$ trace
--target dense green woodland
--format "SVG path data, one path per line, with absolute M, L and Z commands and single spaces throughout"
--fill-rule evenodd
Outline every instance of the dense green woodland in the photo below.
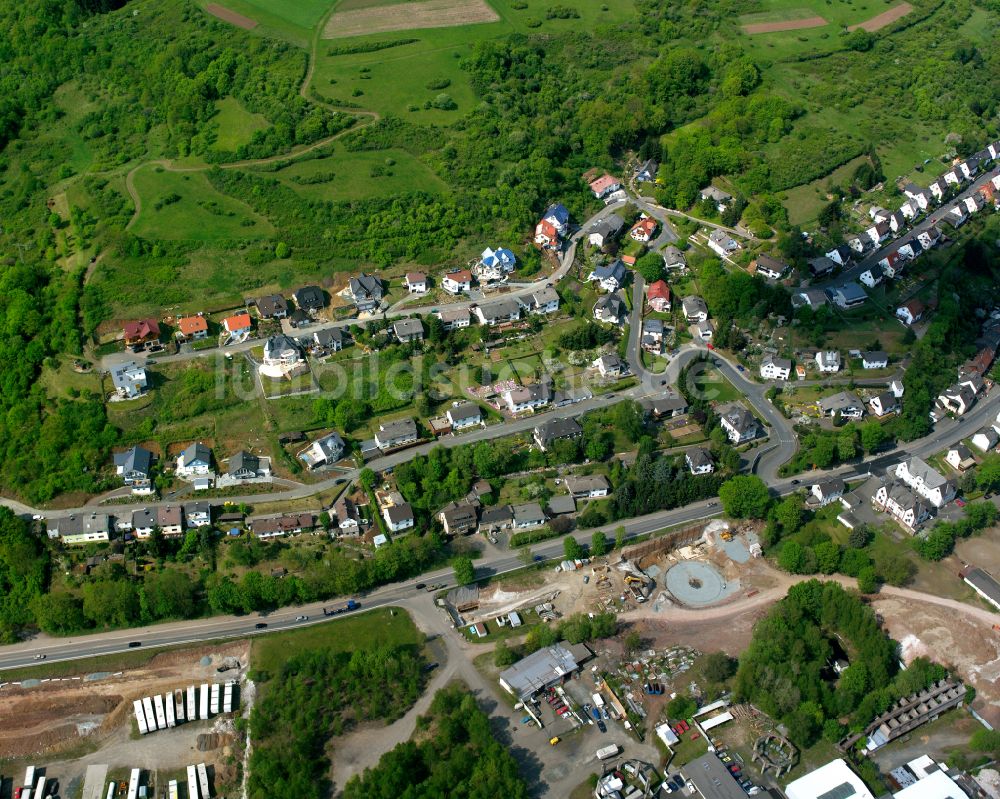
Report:
M 452 685 L 436 693 L 428 714 L 419 718 L 413 738 L 397 746 L 381 758 L 377 766 L 350 780 L 344 788 L 344 799 L 435 799 L 445 796 L 461 799 L 492 799 L 499 797 L 522 799 L 528 796 L 527 787 L 519 775 L 515 759 L 490 729 L 488 716 L 477 705 L 474 697 L 459 685 Z

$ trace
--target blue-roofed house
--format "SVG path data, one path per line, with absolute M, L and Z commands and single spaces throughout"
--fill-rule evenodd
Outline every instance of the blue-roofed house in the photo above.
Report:
M 543 219 L 550 222 L 556 229 L 560 235 L 564 235 L 568 228 L 570 216 L 568 210 L 561 204 L 557 203 L 549 206 L 543 215 Z
M 494 250 L 488 247 L 481 255 L 482 266 L 488 269 L 501 269 L 506 272 L 511 272 L 515 269 L 517 261 L 516 257 L 511 250 L 505 248 L 501 248 Z
M 616 259 L 609 264 L 596 267 L 588 277 L 588 281 L 598 281 L 601 287 L 607 291 L 612 292 L 617 291 L 625 282 L 628 272 L 623 262 L 619 259 Z
M 856 307 L 867 301 L 868 297 L 864 290 L 858 283 L 851 281 L 833 290 L 832 295 L 833 300 L 840 308 L 847 309 Z

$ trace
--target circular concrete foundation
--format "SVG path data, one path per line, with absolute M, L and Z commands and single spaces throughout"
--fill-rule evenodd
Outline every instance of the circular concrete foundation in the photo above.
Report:
M 669 569 L 665 576 L 665 586 L 675 598 L 683 604 L 696 607 L 710 605 L 724 598 L 726 594 L 726 583 L 721 573 L 713 565 L 700 561 L 681 561 Z

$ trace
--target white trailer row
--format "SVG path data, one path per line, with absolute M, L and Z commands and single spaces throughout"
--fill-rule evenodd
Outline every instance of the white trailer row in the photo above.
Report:
M 231 713 L 239 705 L 236 696 L 236 680 L 230 680 L 223 684 L 215 683 L 189 687 L 186 692 L 186 708 L 185 704 L 185 693 L 183 689 L 134 701 L 134 713 L 140 734 L 144 735 L 151 732 L 174 727 L 186 721 L 206 720 L 220 713 Z
M 197 769 L 195 765 L 189 765 L 187 768 L 187 773 L 188 795 L 189 799 L 199 799 L 199 791 L 197 773 Z
M 201 795 L 201 799 L 211 799 L 211 795 L 209 787 L 208 777 L 206 764 L 204 762 L 197 765 L 197 770 Z
M 131 770 L 130 779 L 129 779 L 127 799 L 137 799 L 138 795 L 141 770 L 136 768 Z

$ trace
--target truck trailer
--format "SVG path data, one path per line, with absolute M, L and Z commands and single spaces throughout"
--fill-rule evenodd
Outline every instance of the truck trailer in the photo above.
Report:
M 35 766 L 27 766 L 24 781 L 22 788 L 22 795 L 23 799 L 30 799 L 30 796 L 33 790 L 35 778 Z
M 174 691 L 174 699 L 176 722 L 179 724 L 185 721 L 186 719 L 184 703 L 184 689 L 178 689 Z
M 617 744 L 611 744 L 597 750 L 596 755 L 599 760 L 605 760 L 615 756 L 619 753 L 619 748 Z
M 199 786 L 201 794 L 201 799 L 211 799 L 206 764 L 204 762 L 197 765 L 197 769 L 199 781 Z
M 106 799 L 114 799 L 116 794 L 116 790 L 117 784 L 113 781 L 111 781 L 108 786 L 108 789 L 106 795 Z
M 201 685 L 200 694 L 199 713 L 199 717 L 201 720 L 205 720 L 209 718 L 209 686 L 207 683 Z
M 224 684 L 222 711 L 226 713 L 232 712 L 233 708 L 233 696 L 234 682 L 230 680 Z
M 131 772 L 128 787 L 127 799 L 137 799 L 138 795 L 141 770 L 136 768 L 131 770 Z
M 220 709 L 220 692 L 221 686 L 217 683 L 213 683 L 211 686 L 210 699 L 210 710 L 212 715 L 214 716 L 218 714 Z
M 153 700 L 156 715 L 157 727 L 161 730 L 166 729 L 167 725 L 163 699 L 162 695 L 154 695 Z
M 35 790 L 32 795 L 35 799 L 42 799 L 45 795 L 45 790 L 46 778 L 43 776 L 36 776 Z
M 158 730 L 158 726 L 151 697 L 144 697 L 142 702 L 147 723 L 147 727 L 150 732 Z
M 194 765 L 187 766 L 188 799 L 199 799 L 199 792 L 198 785 L 197 770 Z
M 145 717 L 145 714 L 141 700 L 134 700 L 134 713 L 137 723 L 139 732 L 142 736 L 149 732 Z
M 178 784 L 177 780 L 170 780 L 168 784 L 168 795 L 169 799 L 179 799 L 178 788 Z
M 599 692 L 592 695 L 593 704 L 599 708 L 603 707 L 605 703 L 603 696 Z
M 166 715 L 166 719 L 168 728 L 172 728 L 176 726 L 176 720 L 174 706 L 173 695 L 171 692 L 167 692 L 164 696 L 164 700 Z
M 187 689 L 187 717 L 189 721 L 196 721 L 198 718 L 197 695 L 197 690 L 196 686 L 192 685 Z

